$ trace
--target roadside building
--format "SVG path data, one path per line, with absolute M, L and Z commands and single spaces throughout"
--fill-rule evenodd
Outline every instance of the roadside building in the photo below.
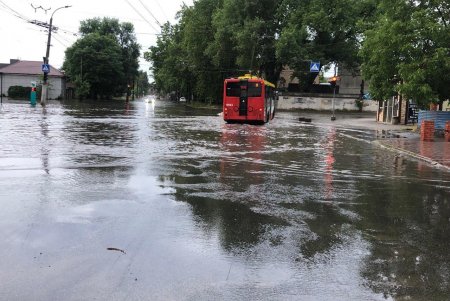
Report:
M 9 87 L 16 86 L 31 87 L 31 83 L 34 82 L 39 86 L 42 82 L 43 73 L 42 70 L 42 62 L 34 61 L 10 60 L 10 64 L 0 64 L 0 92 L 7 97 Z M 50 66 L 50 71 L 48 75 L 49 88 L 48 95 L 48 99 L 54 99 L 63 98 L 65 89 L 65 75 L 59 69 Z
M 339 68 L 339 93 L 345 95 L 350 95 L 354 97 L 364 97 L 369 91 L 368 82 L 364 81 L 359 71 L 353 72 L 350 70 L 343 68 Z
M 417 112 L 416 114 L 417 107 L 412 103 L 400 95 L 396 95 L 390 99 L 378 102 L 378 108 L 376 120 L 379 122 L 395 124 L 401 124 L 405 125 L 409 123 L 417 122 Z
M 280 75 L 280 79 L 277 85 L 281 95 L 278 105 L 279 109 L 301 109 L 326 111 L 334 109 L 342 111 L 356 111 L 377 112 L 378 102 L 371 100 L 368 91 L 368 83 L 363 80 L 359 72 L 352 72 L 342 67 L 339 68 L 337 74 L 339 78 L 335 86 L 331 85 L 327 82 L 320 82 L 321 73 L 311 73 L 309 77 L 304 79 L 308 84 L 302 85 L 307 89 L 302 88 L 299 79 L 293 76 L 294 71 L 285 65 Z

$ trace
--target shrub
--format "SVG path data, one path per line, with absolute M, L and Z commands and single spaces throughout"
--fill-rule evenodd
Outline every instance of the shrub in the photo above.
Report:
M 15 86 L 10 86 L 8 90 L 8 97 L 14 99 L 23 99 L 27 100 L 30 99 L 31 87 Z M 37 99 L 40 99 L 41 91 L 41 86 L 37 87 Z
M 10 86 L 8 90 L 8 96 L 9 98 L 22 99 L 27 99 L 30 97 L 31 87 L 15 86 Z
M 364 104 L 363 101 L 363 99 L 357 99 L 355 100 L 355 104 L 358 108 L 358 111 L 361 112 L 363 108 Z

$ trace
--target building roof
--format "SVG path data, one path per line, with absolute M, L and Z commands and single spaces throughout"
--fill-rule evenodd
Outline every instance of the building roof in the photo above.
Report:
M 0 73 L 7 74 L 12 74 L 33 75 L 39 75 L 43 74 L 42 69 L 42 62 L 38 61 L 18 61 L 3 67 L 0 66 Z M 50 65 L 50 69 L 49 76 L 56 77 L 64 77 L 64 73 Z

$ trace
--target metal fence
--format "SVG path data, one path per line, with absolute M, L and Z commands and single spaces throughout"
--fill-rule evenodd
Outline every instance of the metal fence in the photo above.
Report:
M 430 120 L 434 121 L 435 127 L 435 129 L 443 130 L 445 127 L 446 122 L 450 120 L 450 111 L 419 111 L 418 118 L 418 126 L 420 127 L 421 124 L 423 120 Z

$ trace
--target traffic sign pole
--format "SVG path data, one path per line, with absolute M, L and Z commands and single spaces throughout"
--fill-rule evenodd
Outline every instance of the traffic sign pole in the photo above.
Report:
M 336 120 L 335 111 L 335 98 L 336 86 L 334 86 L 333 91 L 332 107 L 332 112 L 331 121 L 335 121 Z
M 339 77 L 337 76 L 333 76 L 333 77 L 329 79 L 329 83 L 333 86 L 333 90 L 332 107 L 332 112 L 331 121 L 335 121 L 336 120 L 335 111 L 335 100 L 336 88 L 337 82 L 339 79 Z

